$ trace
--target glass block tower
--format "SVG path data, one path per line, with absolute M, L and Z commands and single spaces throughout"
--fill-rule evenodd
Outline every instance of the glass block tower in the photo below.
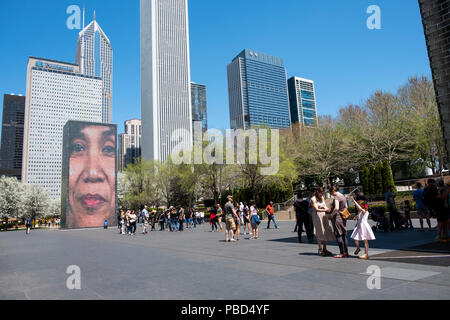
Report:
M 266 54 L 245 49 L 238 55 L 234 58 L 227 68 L 229 97 L 230 125 L 232 129 L 248 129 L 252 126 L 267 126 L 273 128 L 277 128 L 290 127 L 291 122 L 290 117 L 288 95 L 287 91 L 286 70 L 282 59 Z
M 317 125 L 317 118 L 316 97 L 315 92 L 314 81 L 298 77 L 291 77 L 288 81 L 288 86 L 290 106 L 292 124 L 299 124 L 303 126 L 314 127 Z
M 112 113 L 113 65 L 113 53 L 110 41 L 97 22 L 95 18 L 95 11 L 94 13 L 94 20 L 79 33 L 76 56 L 76 62 L 80 67 L 81 72 L 89 76 L 101 77 L 103 82 L 102 95 L 102 121 L 106 123 L 112 123 Z
M 190 76 L 189 38 L 188 25 L 188 9 L 187 0 L 140 0 L 140 5 L 141 87 L 142 155 L 145 160 L 156 160 L 165 162 L 176 148 L 182 149 L 191 147 L 193 143 L 192 132 L 191 85 Z

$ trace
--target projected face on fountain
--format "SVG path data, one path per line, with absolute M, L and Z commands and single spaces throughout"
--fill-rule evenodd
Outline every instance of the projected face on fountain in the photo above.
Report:
M 69 161 L 68 212 L 69 213 L 68 228 L 81 228 L 98 227 L 103 226 L 105 219 L 110 222 L 114 221 L 115 214 L 116 182 L 116 135 L 115 128 L 107 125 L 103 125 L 76 123 L 74 130 L 71 130 L 69 149 L 70 154 Z

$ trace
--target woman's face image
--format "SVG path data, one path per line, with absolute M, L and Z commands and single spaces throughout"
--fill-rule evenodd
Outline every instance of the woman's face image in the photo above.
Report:
M 115 132 L 111 127 L 96 125 L 84 127 L 71 141 L 70 145 L 69 174 L 69 204 L 71 215 L 71 227 L 79 228 L 94 227 L 99 227 L 103 225 L 105 219 L 113 221 L 115 212 L 115 167 L 116 155 Z

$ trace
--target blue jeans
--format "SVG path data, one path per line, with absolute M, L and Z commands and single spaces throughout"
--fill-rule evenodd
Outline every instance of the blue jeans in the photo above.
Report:
M 172 231 L 178 231 L 179 227 L 179 221 L 178 219 L 176 220 L 171 220 L 172 224 Z
M 270 223 L 273 219 L 273 221 L 275 228 L 278 228 L 278 226 L 275 219 L 275 215 L 269 215 L 268 217 L 268 221 L 267 228 L 270 228 Z
M 198 223 L 197 218 L 195 218 L 193 219 L 194 227 L 195 229 L 197 224 Z

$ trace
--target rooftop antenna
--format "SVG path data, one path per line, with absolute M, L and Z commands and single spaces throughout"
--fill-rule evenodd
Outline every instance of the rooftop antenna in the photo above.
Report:
M 83 31 L 85 27 L 85 5 L 83 5 Z
M 96 15 L 95 10 L 94 8 L 94 14 L 93 19 L 95 22 L 96 18 Z

